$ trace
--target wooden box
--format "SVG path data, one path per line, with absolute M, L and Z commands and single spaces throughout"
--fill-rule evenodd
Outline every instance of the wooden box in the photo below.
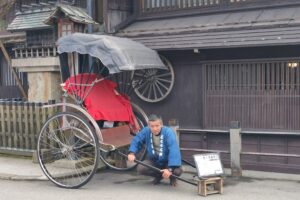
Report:
M 222 194 L 223 192 L 223 178 L 221 177 L 210 177 L 212 178 L 202 179 L 198 180 L 198 194 L 202 196 L 206 196 L 210 194 L 218 194 L 216 193 Z

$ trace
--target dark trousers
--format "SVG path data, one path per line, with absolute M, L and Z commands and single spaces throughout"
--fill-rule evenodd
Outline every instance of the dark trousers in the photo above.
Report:
M 138 165 L 137 168 L 137 172 L 140 174 L 153 177 L 158 178 L 162 177 L 162 173 L 160 172 L 155 171 L 149 168 L 142 165 Z M 160 169 L 168 169 L 168 166 L 159 166 L 155 165 L 155 163 L 151 160 L 147 159 L 143 161 L 146 164 L 156 167 Z M 173 174 L 177 176 L 180 176 L 182 174 L 182 170 L 181 167 L 180 167 L 173 169 L 172 175 Z

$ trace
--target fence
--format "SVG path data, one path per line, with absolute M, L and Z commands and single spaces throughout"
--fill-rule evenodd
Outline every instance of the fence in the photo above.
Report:
M 197 140 L 196 137 L 189 138 L 190 142 L 184 141 L 182 140 L 181 149 L 182 153 L 189 157 L 191 155 L 198 153 L 206 153 L 211 152 L 216 153 L 220 153 L 223 161 L 226 161 L 227 167 L 231 167 L 231 172 L 233 176 L 242 176 L 242 166 L 253 170 L 292 173 L 299 174 L 300 158 L 300 147 L 299 149 L 300 136 L 300 132 L 279 132 L 256 130 L 242 130 L 238 125 L 234 125 L 228 130 L 193 129 L 178 129 L 179 134 L 186 133 L 196 133 L 197 136 L 206 133 L 203 139 L 207 141 L 212 140 L 213 143 L 207 145 L 203 145 L 203 141 Z M 220 134 L 223 136 L 218 139 L 210 135 Z M 258 138 L 259 142 L 255 142 L 255 138 Z M 182 134 L 180 137 L 182 139 Z M 222 142 L 225 144 L 220 144 Z
M 47 103 L 36 103 L 26 102 L 19 100 L 5 100 L 1 99 L 0 102 L 0 152 L 5 153 L 10 153 L 22 155 L 32 155 L 32 152 L 36 149 L 37 143 L 37 138 L 42 125 L 50 115 L 51 116 L 56 112 L 56 108 L 42 108 L 43 105 L 56 103 L 54 101 L 50 101 Z

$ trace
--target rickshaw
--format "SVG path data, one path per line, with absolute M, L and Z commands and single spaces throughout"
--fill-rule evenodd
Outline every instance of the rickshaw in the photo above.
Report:
M 144 111 L 130 100 L 131 91 L 137 90 L 141 96 L 139 89 L 150 83 L 150 88 L 155 86 L 153 75 L 165 77 L 170 74 L 169 70 L 156 52 L 135 41 L 129 39 L 105 35 L 97 35 L 76 33 L 60 38 L 57 42 L 57 49 L 59 54 L 61 78 L 61 87 L 63 91 L 62 102 L 45 106 L 45 108 L 57 108 L 58 111 L 44 122 L 38 137 L 37 152 L 39 163 L 44 174 L 55 184 L 64 188 L 78 188 L 86 184 L 92 177 L 99 167 L 100 160 L 107 166 L 113 169 L 122 171 L 133 169 L 138 163 L 130 163 L 123 157 L 116 153 L 116 149 L 126 156 L 128 147 L 132 138 L 147 122 L 147 116 Z M 145 154 L 145 147 L 136 158 L 142 160 Z M 148 98 L 163 92 L 148 94 Z

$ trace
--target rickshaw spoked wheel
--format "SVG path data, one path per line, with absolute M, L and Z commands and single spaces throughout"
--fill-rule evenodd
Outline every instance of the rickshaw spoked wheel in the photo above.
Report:
M 38 160 L 43 172 L 52 182 L 61 187 L 66 188 L 78 188 L 86 184 L 92 177 L 97 170 L 99 159 L 99 149 L 98 138 L 94 133 L 88 122 L 85 121 L 80 115 L 69 112 L 60 112 L 48 119 L 43 126 L 39 135 L 37 147 Z
M 137 166 L 137 163 L 133 162 L 128 162 L 125 158 L 120 155 L 115 151 L 107 152 L 101 151 L 101 147 L 100 149 L 100 158 L 109 168 L 120 171 L 127 171 L 133 169 Z M 138 121 L 141 128 L 142 128 L 147 125 L 148 118 L 144 111 L 139 107 L 135 104 L 132 103 L 132 109 Z M 145 146 L 143 146 L 140 152 L 136 155 L 136 159 L 140 160 L 144 159 L 146 154 L 146 150 Z M 127 147 L 118 148 L 117 150 L 127 155 L 129 152 L 128 153 L 129 146 L 125 146 Z

